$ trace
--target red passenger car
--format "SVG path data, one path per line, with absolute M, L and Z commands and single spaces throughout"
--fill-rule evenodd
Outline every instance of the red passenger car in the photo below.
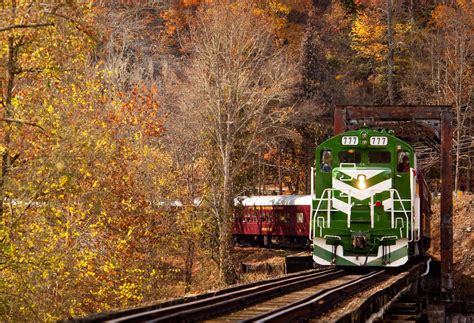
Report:
M 306 245 L 308 242 L 311 207 L 311 195 L 278 195 L 276 196 L 257 196 L 246 198 L 236 205 L 234 228 L 234 236 L 237 242 L 241 243 L 260 244 L 268 245 L 272 243 L 288 242 L 300 245 Z

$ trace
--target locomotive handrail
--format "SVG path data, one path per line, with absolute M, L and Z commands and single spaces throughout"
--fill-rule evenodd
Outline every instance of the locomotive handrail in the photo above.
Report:
M 349 229 L 351 225 L 352 206 L 352 192 L 350 189 L 349 192 L 348 197 L 349 211 L 347 215 L 347 225 Z
M 342 240 L 340 236 L 332 235 L 324 235 L 324 237 L 322 238 L 327 239 L 328 237 L 330 238 L 334 238 L 339 240 L 340 241 Z
M 329 229 L 331 226 L 331 205 L 332 199 L 331 195 L 332 189 L 328 191 L 328 195 L 327 216 L 327 225 Z
M 374 190 L 370 190 L 370 215 L 371 229 L 375 228 L 374 227 Z
M 392 236 L 383 236 L 380 238 L 376 238 L 380 241 L 384 241 L 386 239 L 394 239 L 392 238 L 398 239 L 398 236 L 394 235 L 390 235 Z
M 350 228 L 351 221 L 352 207 L 355 204 L 353 203 L 352 202 L 352 190 L 350 190 L 350 189 L 346 191 L 342 189 L 338 189 L 342 192 L 338 195 L 341 197 L 346 197 L 348 198 L 348 202 L 349 208 L 347 215 L 347 227 Z
M 328 203 L 327 208 L 325 211 L 327 212 L 327 218 L 328 228 L 330 227 L 331 213 L 332 209 L 331 204 L 332 198 L 330 193 L 336 189 L 328 188 L 326 189 L 325 189 L 321 195 L 321 198 L 315 198 L 315 200 L 319 200 L 318 206 L 314 212 L 312 212 L 310 220 L 311 222 L 309 236 L 311 241 L 312 239 L 313 241 L 313 234 L 316 230 L 316 226 L 313 230 L 313 226 L 314 220 L 313 222 L 314 215 L 318 215 L 317 214 L 320 210 L 321 204 L 323 200 L 327 200 Z M 327 193 L 328 197 L 327 199 L 324 199 L 324 195 Z M 321 232 L 320 235 L 322 234 Z
M 414 169 L 410 167 L 409 171 L 410 185 L 410 198 L 411 222 L 411 228 L 412 238 L 410 242 L 415 240 L 415 230 L 416 223 L 414 211 L 415 204 L 416 192 L 415 186 L 416 184 L 414 172 Z
M 420 218 L 421 214 L 416 212 L 415 211 L 413 216 L 414 218 L 414 241 L 420 241 L 421 237 L 421 220 Z M 415 205 L 414 210 L 420 210 L 420 198 L 415 196 Z
M 393 230 L 394 226 L 394 218 L 395 220 L 394 213 L 394 193 L 391 189 L 390 191 L 390 198 L 392 202 L 391 213 L 391 227 Z
M 345 182 L 349 182 L 353 180 L 353 177 L 351 176 L 346 178 L 342 173 L 338 179 L 339 180 Z
M 310 222 L 309 237 L 311 241 L 313 238 L 313 234 L 316 230 L 316 227 L 319 227 L 319 223 L 317 221 L 316 226 L 313 225 L 314 221 L 313 220 L 315 215 L 320 211 L 326 211 L 327 215 L 328 229 L 330 226 L 330 219 L 332 208 L 331 204 L 332 200 L 331 192 L 337 190 L 332 188 L 326 188 L 322 193 L 320 198 L 315 198 L 315 200 L 319 200 L 318 205 L 313 213 L 311 212 Z M 349 211 L 347 215 L 347 225 L 350 229 L 351 214 L 351 210 L 353 205 L 352 200 L 352 190 L 347 190 L 346 195 L 348 198 Z M 324 199 L 328 202 L 327 209 L 323 210 L 320 210 L 321 204 Z M 328 197 L 326 200 L 324 197 L 327 193 Z M 339 189 L 339 191 L 344 192 L 344 190 Z M 336 211 L 338 210 L 333 210 Z M 324 225 L 325 228 L 325 224 Z
M 340 162 L 339 167 L 350 167 L 355 168 L 357 167 L 356 163 L 341 163 Z
M 322 230 L 324 226 L 325 228 L 325 218 L 321 216 L 319 217 L 317 217 L 316 220 L 317 227 L 321 228 L 320 229 L 320 236 L 322 236 Z M 322 227 L 319 222 L 320 218 L 322 221 Z
M 394 189 L 390 189 L 392 192 L 392 190 L 397 194 L 398 198 L 399 201 L 406 218 L 407 223 L 407 225 L 410 221 L 408 217 L 407 211 L 406 211 L 399 193 L 398 190 Z M 411 232 L 411 236 L 408 242 L 412 242 L 413 240 L 413 232 Z M 410 231 L 413 231 L 413 225 L 411 225 Z M 413 218 L 413 214 L 411 214 L 411 221 L 413 221 L 412 218 Z M 408 237 L 408 225 L 407 227 L 407 239 Z M 392 206 L 392 210 L 394 207 L 394 203 Z
M 395 229 L 399 228 L 398 227 L 398 220 L 400 220 L 402 224 L 402 226 L 400 228 L 400 240 L 403 237 L 402 230 L 405 226 L 402 218 L 396 218 L 395 225 Z M 407 232 L 406 235 L 408 239 L 408 227 L 405 228 L 407 228 Z
M 409 238 L 409 242 L 413 242 L 414 236 L 413 223 L 409 228 L 408 223 L 413 222 L 413 211 L 409 217 L 408 212 L 405 208 L 404 203 L 412 200 L 408 199 L 402 199 L 397 189 L 389 189 L 392 199 L 391 216 L 392 228 L 397 228 L 396 220 L 398 223 L 398 217 L 395 221 L 395 213 L 403 213 L 405 216 L 407 225 L 405 226 L 406 230 L 406 237 Z M 313 240 L 315 231 L 316 233 L 316 227 L 320 228 L 320 235 L 322 235 L 322 228 L 320 226 L 320 222 L 314 222 L 315 217 L 320 210 L 322 201 L 326 200 L 328 203 L 327 209 L 322 211 L 327 211 L 327 227 L 330 228 L 331 204 L 331 192 L 336 189 L 328 188 L 323 190 L 320 198 L 314 198 L 319 201 L 317 206 L 314 212 L 311 212 L 309 236 L 309 240 Z M 371 205 L 370 209 L 371 227 L 372 229 L 374 226 L 374 210 L 373 195 L 371 195 Z M 349 190 L 347 194 L 350 209 L 352 207 L 351 198 L 351 191 Z M 395 209 L 395 200 L 399 203 L 402 209 L 401 211 Z M 348 227 L 350 227 L 350 211 L 349 209 L 348 220 Z M 323 221 L 323 227 L 326 227 L 326 223 Z M 324 196 L 327 194 L 329 196 L 325 199 Z M 396 192 L 396 197 L 392 195 Z M 403 236 L 400 233 L 400 238 Z
M 310 218 L 311 225 L 310 226 L 309 239 L 312 240 L 313 240 L 313 232 L 314 232 L 316 228 L 315 227 L 313 231 L 313 227 L 314 221 L 313 222 L 314 215 L 316 215 L 317 214 L 320 208 L 321 204 L 322 201 L 326 192 L 333 189 L 328 188 L 324 189 L 319 200 L 318 206 L 317 207 L 314 213 L 313 211 Z M 318 200 L 316 197 L 315 196 L 315 200 Z M 329 207 L 328 208 L 329 210 Z M 329 224 L 328 225 L 329 227 Z

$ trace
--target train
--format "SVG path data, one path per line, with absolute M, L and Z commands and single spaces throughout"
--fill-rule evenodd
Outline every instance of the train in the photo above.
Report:
M 418 168 L 414 149 L 407 143 L 395 136 L 392 130 L 363 128 L 336 135 L 323 142 L 315 149 L 315 164 L 311 171 L 311 187 L 312 207 L 309 232 L 314 262 L 321 265 L 391 267 L 401 267 L 411 258 L 425 253 L 430 245 L 430 195 L 427 184 Z
M 364 127 L 357 130 L 348 131 L 334 136 L 321 143 L 315 150 L 314 167 L 311 168 L 311 194 L 303 196 L 258 196 L 242 199 L 237 208 L 234 224 L 234 236 L 238 240 L 268 245 L 275 241 L 289 240 L 293 242 L 311 247 L 314 263 L 321 265 L 390 267 L 402 266 L 411 258 L 426 253 L 430 246 L 430 234 L 431 202 L 428 186 L 417 164 L 414 148 L 395 136 L 393 131 L 384 129 L 372 129 Z
M 243 197 L 236 202 L 236 210 L 234 218 L 234 229 L 233 233 L 235 241 L 240 244 L 269 246 L 274 244 L 297 247 L 302 247 L 309 246 L 309 232 L 311 212 L 312 199 L 310 195 L 274 195 L 272 196 L 263 196 Z

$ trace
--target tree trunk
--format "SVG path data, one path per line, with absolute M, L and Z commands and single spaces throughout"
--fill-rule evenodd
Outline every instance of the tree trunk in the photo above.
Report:
M 235 268 L 231 254 L 233 248 L 232 239 L 232 199 L 231 189 L 232 185 L 230 171 L 230 149 L 227 145 L 224 150 L 223 167 L 224 172 L 223 185 L 223 194 L 222 207 L 221 222 L 219 258 L 220 268 L 220 282 L 227 285 L 236 283 L 237 278 L 236 275 Z
M 393 35 L 394 33 L 393 28 L 393 24 L 392 20 L 393 16 L 393 5 L 392 0 L 387 0 L 387 43 L 388 47 L 387 64 L 387 85 L 388 97 L 390 105 L 394 105 L 394 87 L 393 80 L 394 60 L 394 56 Z
M 186 293 L 190 292 L 192 284 L 192 272 L 194 260 L 195 248 L 195 244 L 192 238 L 187 240 L 187 244 L 185 260 L 185 293 Z
M 454 190 L 456 193 L 459 189 L 459 183 L 460 167 L 461 147 L 462 131 L 461 108 L 457 106 L 456 109 L 456 119 L 457 123 L 456 128 L 456 151 L 455 172 L 455 177 Z
M 13 96 L 13 89 L 17 70 L 18 46 L 14 44 L 14 37 L 9 37 L 8 44 L 7 81 L 7 90 L 4 99 L 4 119 L 11 119 L 12 117 L 11 104 Z M 6 188 L 8 184 L 8 180 L 11 160 L 10 156 L 11 136 L 11 125 L 7 120 L 2 123 L 5 135 L 4 140 L 4 149 L 2 155 L 2 164 L 0 178 L 0 219 L 3 218 L 4 210 L 4 205 L 6 194 Z
M 279 190 L 279 194 L 282 195 L 283 193 L 283 184 L 282 179 L 281 162 L 281 155 L 279 152 L 278 165 L 278 172 Z

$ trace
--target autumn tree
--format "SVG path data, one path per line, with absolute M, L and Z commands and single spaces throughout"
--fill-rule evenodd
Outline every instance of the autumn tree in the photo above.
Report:
M 343 96 L 337 93 L 334 70 L 329 61 L 333 56 L 328 41 L 329 35 L 335 35 L 334 31 L 329 31 L 326 14 L 333 8 L 329 3 L 323 1 L 313 7 L 309 15 L 305 33 L 301 43 L 300 71 L 301 77 L 298 87 L 298 92 L 294 99 L 298 102 L 295 108 L 295 113 L 291 118 L 289 124 L 298 131 L 302 139 L 302 165 L 301 169 L 306 175 L 305 181 L 307 194 L 310 189 L 310 168 L 314 162 L 314 149 L 319 141 L 326 137 L 329 131 L 328 122 L 333 110 L 336 98 Z
M 208 256 L 206 252 L 207 248 L 203 241 L 208 241 L 209 236 L 204 229 L 208 223 L 208 211 L 207 206 L 203 201 L 208 193 L 207 181 L 209 177 L 208 163 L 205 157 L 205 145 L 198 131 L 200 127 L 197 111 L 190 106 L 179 104 L 181 93 L 176 83 L 176 75 L 168 71 L 164 71 L 163 77 L 165 78 L 162 101 L 167 115 L 165 126 L 167 130 L 163 142 L 173 161 L 172 166 L 174 181 L 170 196 L 173 200 L 178 202 L 183 207 L 177 212 L 176 233 L 176 251 L 183 259 L 184 292 L 188 292 L 192 289 L 193 275 L 196 259 Z
M 193 130 L 205 144 L 205 156 L 212 171 L 209 187 L 211 191 L 208 200 L 215 215 L 219 237 L 219 256 L 220 276 L 222 283 L 231 283 L 235 281 L 235 270 L 232 255 L 232 219 L 233 199 L 240 193 L 238 179 L 245 170 L 250 157 L 264 144 L 266 137 L 282 135 L 285 131 L 278 126 L 285 115 L 284 103 L 290 93 L 292 81 L 292 71 L 281 50 L 275 46 L 271 28 L 256 14 L 254 6 L 249 2 L 226 1 L 207 5 L 199 11 L 196 22 L 191 25 L 190 35 L 193 46 L 192 59 L 189 66 L 185 71 L 185 78 L 180 84 L 181 99 L 179 104 L 197 112 L 196 120 L 199 126 Z
M 164 130 L 157 97 L 157 87 L 145 81 L 127 85 L 125 93 L 109 77 L 113 72 L 94 55 L 105 31 L 96 26 L 96 10 L 88 4 L 71 1 L 50 3 L 14 1 L 2 4 L 0 34 L 2 45 L 0 55 L 2 88 L 0 145 L 2 157 L 1 191 L 2 213 L 0 220 L 0 313 L 2 321 L 49 321 L 136 304 L 161 296 L 169 296 L 163 281 L 178 275 L 180 269 L 166 260 L 166 239 L 172 225 L 158 202 L 170 194 L 164 185 L 170 182 L 170 157 L 161 149 L 160 138 Z
M 402 77 L 405 61 L 405 57 L 408 43 L 407 38 L 414 29 L 413 20 L 408 19 L 404 4 L 402 0 L 378 0 L 376 1 L 357 1 L 359 6 L 356 18 L 351 32 L 352 42 L 351 46 L 361 60 L 360 68 L 364 68 L 368 77 L 378 90 L 375 94 L 378 94 L 377 101 L 391 104 L 395 104 L 395 100 L 399 98 L 400 85 L 398 83 Z M 380 90 L 385 86 L 385 91 Z M 379 90 L 383 95 L 378 93 Z
M 427 37 L 426 43 L 431 58 L 430 62 L 431 78 L 427 80 L 431 85 L 436 104 L 448 104 L 453 105 L 456 125 L 454 137 L 455 147 L 455 191 L 460 187 L 459 181 L 463 168 L 463 163 L 468 165 L 469 157 L 468 150 L 471 140 L 469 136 L 469 130 L 468 118 L 472 110 L 474 82 L 472 71 L 473 61 L 474 42 L 472 36 L 474 32 L 474 6 L 472 1 L 458 0 L 449 5 L 440 3 L 433 11 L 431 20 L 433 28 L 431 37 Z

